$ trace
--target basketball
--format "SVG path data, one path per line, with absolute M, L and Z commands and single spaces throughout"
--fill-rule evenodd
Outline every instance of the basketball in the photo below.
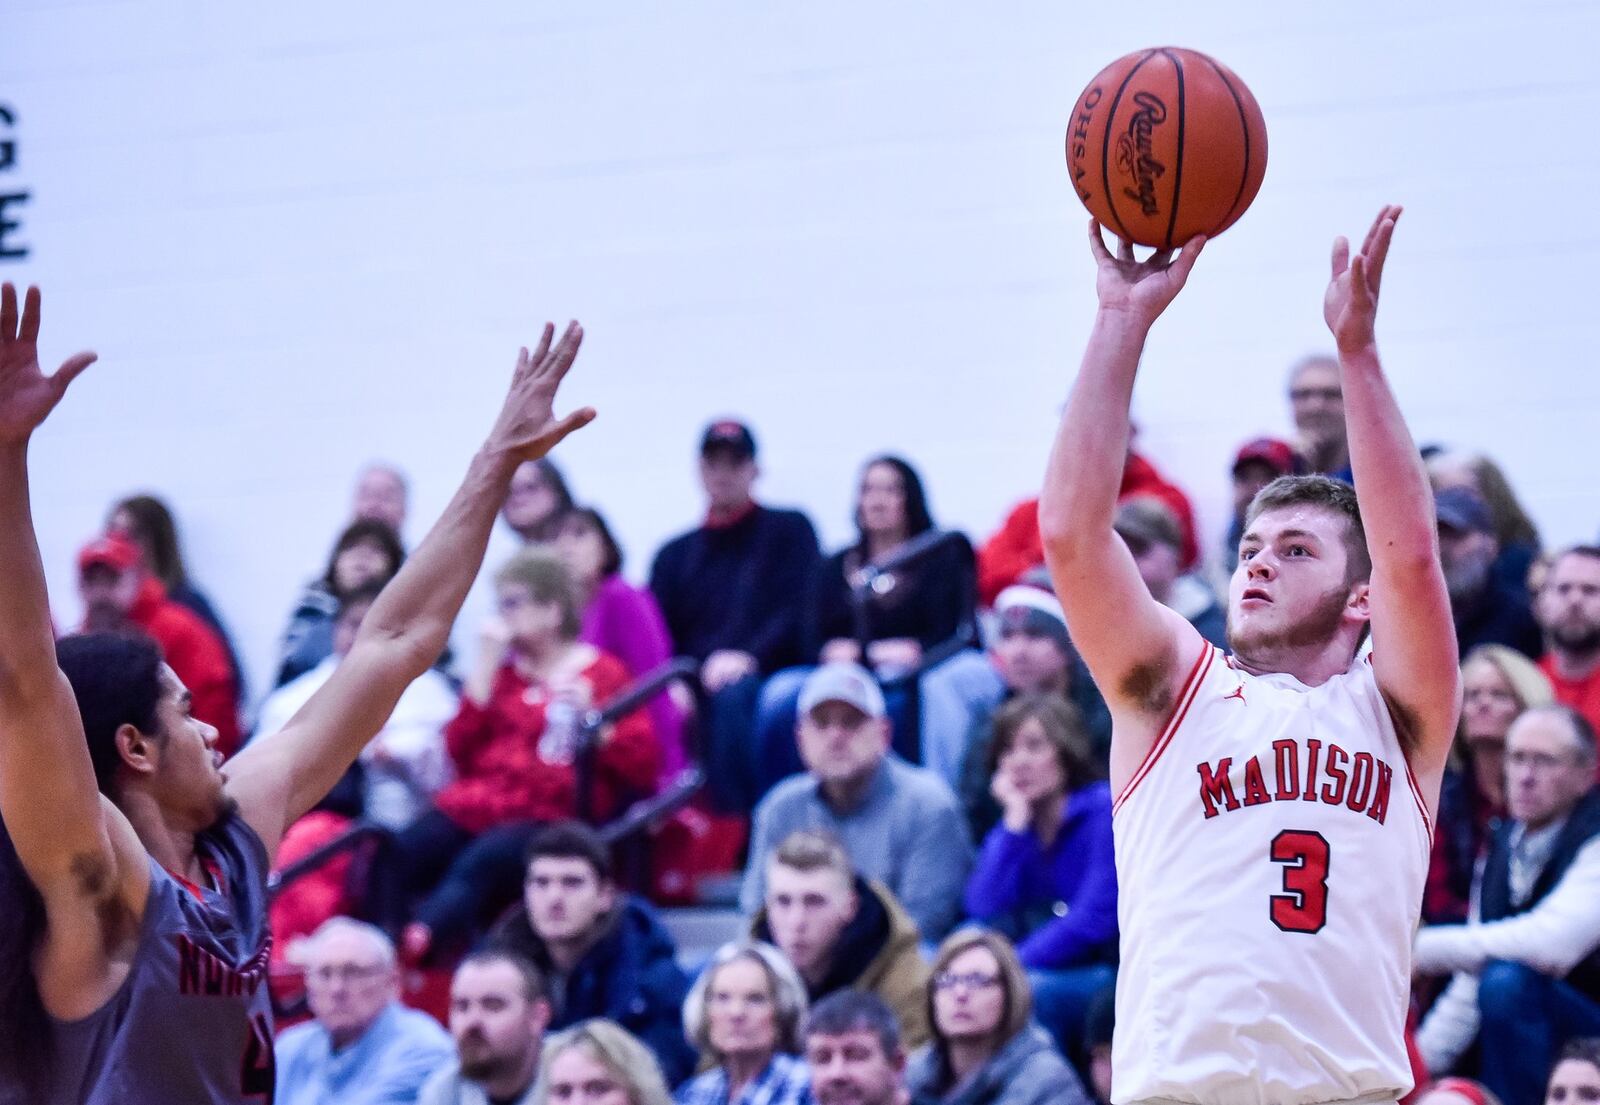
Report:
M 1248 88 L 1230 69 L 1204 54 L 1183 48 L 1165 47 L 1137 51 L 1114 61 L 1091 80 L 1077 101 L 1066 138 L 1066 155 L 1074 188 L 1085 206 L 1104 227 L 1136 244 L 1174 249 L 1199 233 L 1214 237 L 1236 222 L 1256 196 L 1264 176 L 1267 154 L 1266 128 L 1260 108 Z

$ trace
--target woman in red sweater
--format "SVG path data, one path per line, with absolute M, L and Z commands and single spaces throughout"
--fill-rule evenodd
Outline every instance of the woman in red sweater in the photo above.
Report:
M 460 711 L 444 733 L 457 777 L 435 796 L 435 809 L 401 835 L 398 851 L 413 893 L 428 891 L 403 939 L 405 953 L 414 960 L 469 936 L 475 924 L 491 918 L 520 895 L 525 848 L 538 824 L 574 818 L 577 802 L 572 740 L 584 711 L 602 705 L 629 681 L 625 667 L 615 658 L 579 640 L 581 609 L 579 591 L 568 569 L 553 554 L 534 548 L 521 552 L 495 575 L 499 615 L 484 628 L 480 658 L 465 683 Z M 645 710 L 630 714 L 602 732 L 593 770 L 593 816 L 601 822 L 619 812 L 630 801 L 652 793 L 657 779 L 660 750 Z

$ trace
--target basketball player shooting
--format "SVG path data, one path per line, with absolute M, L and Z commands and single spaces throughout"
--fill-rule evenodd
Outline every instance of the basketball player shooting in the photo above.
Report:
M 1336 240 L 1323 311 L 1338 348 L 1355 488 L 1321 476 L 1283 477 L 1261 491 L 1249 508 L 1228 595 L 1228 656 L 1211 646 L 1180 616 L 1152 600 L 1111 523 L 1129 438 L 1129 403 L 1143 345 L 1152 324 L 1183 287 L 1205 243 L 1203 237 L 1139 263 L 1125 242 L 1113 256 L 1092 222 L 1099 306 L 1086 353 L 1053 447 L 1039 517 L 1047 560 L 1074 638 L 1115 719 L 1111 760 L 1121 936 L 1112 1101 L 1282 1105 L 1395 1101 L 1413 1084 L 1403 1039 L 1412 943 L 1429 855 L 1430 821 L 1459 709 L 1457 653 L 1425 470 L 1382 372 L 1373 334 L 1379 287 L 1399 208 L 1385 207 L 1354 256 L 1344 238 Z M 1358 653 L 1370 629 L 1371 655 Z
M 485 552 L 491 527 L 518 463 L 540 457 L 595 415 L 587 408 L 556 420 L 551 405 L 583 337 L 574 323 L 553 346 L 550 326 L 534 354 L 522 349 L 502 411 L 445 513 L 368 613 L 354 646 L 329 680 L 280 733 L 256 740 L 224 766 L 215 748 L 216 731 L 189 715 L 189 695 L 149 642 L 100 635 L 55 642 L 29 503 L 27 453 L 33 433 L 95 356 L 81 353 L 45 377 L 37 359 L 40 295 L 30 288 L 19 315 L 17 291 L 7 283 L 0 291 L 0 819 L 0 1102 L 108 1105 L 270 1103 L 274 1084 L 266 906 L 266 877 L 283 830 L 324 796 L 388 717 L 403 689 L 436 661 Z

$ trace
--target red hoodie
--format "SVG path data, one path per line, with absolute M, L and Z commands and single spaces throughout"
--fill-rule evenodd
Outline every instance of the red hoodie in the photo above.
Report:
M 576 777 L 572 764 L 548 762 L 537 749 L 545 724 L 546 701 L 508 662 L 497 672 L 487 704 L 479 705 L 464 694 L 457 717 L 447 725 L 444 736 L 458 776 L 434 797 L 436 807 L 463 828 L 476 835 L 494 826 L 520 820 L 557 821 L 575 817 Z M 598 816 L 613 817 L 627 800 L 652 793 L 657 783 L 659 747 L 646 710 L 640 709 L 619 720 L 600 746 L 595 762 L 594 784 Z M 600 652 L 581 675 L 590 683 L 594 702 L 602 704 L 629 683 L 626 669 L 612 656 Z
M 1002 589 L 1017 582 L 1044 562 L 1038 519 L 1038 498 L 1022 502 L 1011 512 L 999 530 L 978 552 L 978 579 L 981 602 L 991 606 Z M 1136 496 L 1155 497 L 1171 509 L 1178 520 L 1183 534 L 1182 567 L 1186 572 L 1198 562 L 1199 550 L 1193 511 L 1186 495 L 1175 485 L 1166 480 L 1150 462 L 1130 451 L 1118 494 L 1119 501 Z
M 153 577 L 146 576 L 128 617 L 160 645 L 166 662 L 192 695 L 192 715 L 216 728 L 219 732 L 217 747 L 228 757 L 238 749 L 240 734 L 236 680 L 225 648 L 213 630 L 195 613 L 168 598 L 164 586 Z

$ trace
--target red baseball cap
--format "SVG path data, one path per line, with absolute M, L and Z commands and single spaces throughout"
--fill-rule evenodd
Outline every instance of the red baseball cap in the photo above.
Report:
M 1257 461 L 1265 463 L 1280 475 L 1289 475 L 1294 473 L 1296 468 L 1296 459 L 1292 447 L 1285 441 L 1268 437 L 1263 437 L 1249 441 L 1240 447 L 1233 464 L 1234 471 L 1247 462 Z
M 136 567 L 140 561 L 140 549 L 127 539 L 116 535 L 104 535 L 88 543 L 78 552 L 78 566 L 80 574 L 92 567 L 108 567 L 120 573 Z

